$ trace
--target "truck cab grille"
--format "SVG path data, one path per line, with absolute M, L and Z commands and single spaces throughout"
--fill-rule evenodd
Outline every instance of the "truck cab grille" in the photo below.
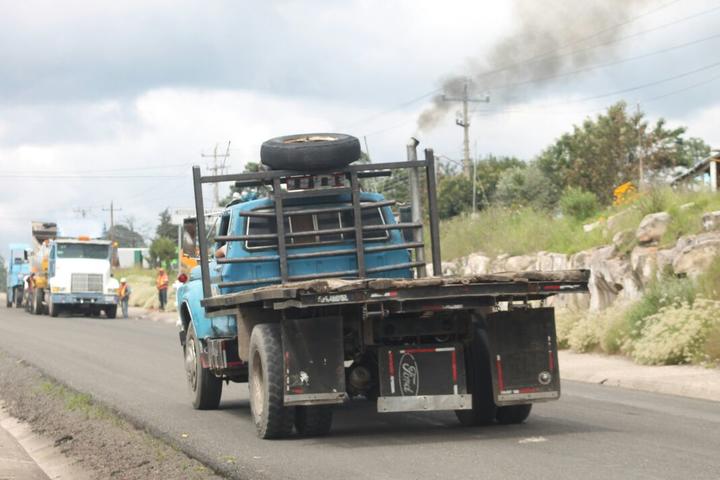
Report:
M 75 293 L 90 292 L 103 293 L 103 274 L 84 274 L 78 273 L 76 274 L 72 274 L 71 279 L 71 292 Z

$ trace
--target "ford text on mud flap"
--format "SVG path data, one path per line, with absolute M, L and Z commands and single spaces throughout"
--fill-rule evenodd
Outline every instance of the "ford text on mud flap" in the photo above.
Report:
M 380 384 L 381 395 L 378 399 L 378 412 L 450 410 L 470 409 L 472 405 L 472 398 L 467 392 L 464 357 L 462 344 L 424 345 L 381 348 L 379 352 Z
M 497 312 L 487 316 L 487 329 L 495 403 L 500 406 L 557 399 L 560 395 L 560 387 L 554 313 L 552 308 L 536 308 L 532 309 Z

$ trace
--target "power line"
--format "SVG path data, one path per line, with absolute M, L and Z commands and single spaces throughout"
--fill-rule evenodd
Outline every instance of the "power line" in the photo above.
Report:
M 681 44 L 655 51 L 631 57 L 622 58 L 618 60 L 610 62 L 588 66 L 572 71 L 550 76 L 515 83 L 505 84 L 491 89 L 494 91 L 501 90 L 530 84 L 543 82 L 549 80 L 566 77 L 585 72 L 638 60 L 666 53 L 684 48 L 711 40 L 720 38 L 720 34 L 715 34 L 710 36 L 705 37 Z
M 630 19 L 598 31 L 590 35 L 575 40 L 562 46 L 536 55 L 527 59 L 510 64 L 495 70 L 486 72 L 481 75 L 484 76 L 527 63 L 534 61 L 570 46 L 590 40 L 610 31 L 620 28 L 659 11 L 679 2 L 681 0 L 673 0 L 665 4 L 659 6 L 636 16 Z M 410 100 L 401 103 L 395 106 L 364 118 L 346 126 L 344 128 L 349 129 L 375 119 L 379 117 L 406 107 L 418 101 L 443 91 L 444 87 L 439 87 L 418 96 Z M 707 11 L 701 12 L 695 16 L 698 16 L 710 13 L 720 7 Z M 694 16 L 679 20 L 684 21 Z M 569 52 L 571 54 L 576 52 Z
M 109 179 L 154 178 L 187 178 L 189 175 L 66 175 L 60 174 L 50 175 L 44 174 L 40 175 L 36 174 L 0 174 L 0 179 L 22 178 L 33 179 L 84 179 Z
M 509 70 L 527 63 L 532 63 L 542 60 L 557 59 L 589 51 L 650 33 L 672 26 L 706 15 L 720 11 L 720 5 L 715 7 L 675 20 L 653 27 L 624 36 L 619 37 L 586 47 L 577 49 L 564 53 L 555 55 L 543 54 L 488 71 L 476 76 L 476 78 L 484 78 L 494 74 Z M 574 40 L 574 43 L 582 43 L 584 39 Z M 561 47 L 555 51 L 560 50 L 565 47 Z M 568 43 L 566 46 L 572 45 Z
M 96 170 L 91 170 L 67 171 L 57 172 L 57 175 L 74 175 L 99 174 L 116 172 L 127 171 L 138 171 L 153 170 L 186 166 L 191 166 L 193 163 L 184 162 L 186 163 L 152 166 L 130 167 Z M 11 171 L 4 173 L 8 174 L 27 175 L 33 175 L 31 173 L 23 171 Z M 48 175 L 54 175 L 56 174 L 48 173 Z

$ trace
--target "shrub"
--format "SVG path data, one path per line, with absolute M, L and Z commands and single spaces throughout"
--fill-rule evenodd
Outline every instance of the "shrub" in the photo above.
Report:
M 720 327 L 720 301 L 716 301 L 698 298 L 692 306 L 687 302 L 662 308 L 659 312 L 647 318 L 640 337 L 634 344 L 632 356 L 638 363 L 647 364 L 666 364 L 699 363 L 711 360 L 706 353 L 707 344 L 710 334 Z
M 598 349 L 600 344 L 601 335 L 601 331 L 599 323 L 594 315 L 588 315 L 580 318 L 568 336 L 568 345 L 573 351 L 580 352 L 590 352 Z
M 630 339 L 636 339 L 641 336 L 647 320 L 649 317 L 659 312 L 661 308 L 669 306 L 677 306 L 684 303 L 691 305 L 695 299 L 696 293 L 696 288 L 690 279 L 670 277 L 664 277 L 659 280 L 652 282 L 645 291 L 641 299 L 629 308 L 625 314 L 625 320 L 628 327 L 628 335 Z
M 577 324 L 583 316 L 583 312 L 575 310 L 562 309 L 556 311 L 556 325 L 557 343 L 559 349 L 565 349 L 569 348 L 569 336 Z
M 577 188 L 571 187 L 564 192 L 559 201 L 560 208 L 563 214 L 580 221 L 588 219 L 597 213 L 600 207 L 597 196 L 593 193 Z
M 698 290 L 702 296 L 712 299 L 720 300 L 720 256 L 717 256 L 709 266 L 707 270 L 700 275 L 697 281 L 698 285 Z

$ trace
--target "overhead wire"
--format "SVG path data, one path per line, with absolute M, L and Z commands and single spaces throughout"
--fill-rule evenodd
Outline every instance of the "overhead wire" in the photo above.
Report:
M 632 18 L 595 32 L 587 36 L 576 39 L 572 42 L 514 63 L 506 65 L 497 69 L 485 72 L 480 77 L 486 76 L 518 66 L 545 58 L 553 53 L 578 43 L 582 43 L 589 40 L 596 38 L 610 31 L 623 27 L 640 19 L 656 13 L 679 2 L 681 0 L 673 0 L 642 13 Z M 349 129 L 406 107 L 442 91 L 443 87 L 441 86 L 397 105 L 349 124 L 344 127 Z M 704 11 L 689 17 L 686 17 L 675 22 L 676 23 L 720 10 L 720 5 L 709 11 Z M 664 28 L 675 23 L 669 23 L 656 28 Z M 570 52 L 562 55 L 581 53 L 579 52 Z M 603 47 L 609 43 L 598 45 Z M 599 46 L 595 46 L 591 48 L 596 48 Z

